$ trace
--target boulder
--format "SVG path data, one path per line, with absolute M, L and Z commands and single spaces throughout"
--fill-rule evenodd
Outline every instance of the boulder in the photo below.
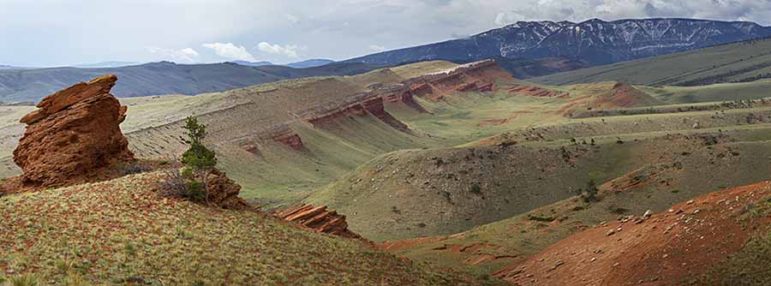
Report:
M 241 188 L 237 183 L 227 177 L 226 174 L 215 169 L 206 174 L 207 201 L 210 204 L 218 206 L 227 209 L 247 209 L 249 206 L 243 199 L 238 196 Z
M 105 75 L 86 82 L 79 83 L 46 97 L 37 105 L 38 109 L 22 117 L 20 121 L 27 124 L 25 132 L 13 154 L 15 163 L 24 171 L 21 177 L 22 184 L 45 187 L 58 186 L 81 182 L 89 178 L 97 176 L 100 170 L 118 162 L 135 160 L 128 148 L 128 142 L 121 131 L 119 125 L 125 118 L 127 109 L 109 92 L 118 79 L 115 75 Z

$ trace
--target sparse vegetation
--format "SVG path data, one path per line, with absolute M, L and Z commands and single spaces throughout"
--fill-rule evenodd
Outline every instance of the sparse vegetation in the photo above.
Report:
M 473 194 L 480 195 L 482 195 L 482 193 L 480 185 L 477 183 L 473 183 L 470 188 L 470 192 Z
M 590 180 L 586 185 L 584 188 L 580 188 L 576 190 L 577 195 L 581 197 L 583 201 L 588 203 L 591 202 L 595 202 L 599 200 L 598 196 L 598 189 L 594 180 Z
M 192 285 L 197 282 L 207 285 L 273 285 L 278 284 L 349 285 L 441 285 L 476 284 L 472 278 L 457 272 L 448 272 L 422 264 L 408 262 L 355 241 L 320 235 L 285 224 L 259 213 L 248 211 L 221 211 L 182 200 L 160 199 L 153 190 L 153 185 L 165 175 L 160 171 L 126 176 L 110 181 L 10 196 L 0 197 L 0 209 L 7 219 L 0 220 L 0 273 L 15 272 L 6 283 L 11 285 L 81 285 L 123 284 L 144 285 Z M 313 277 L 313 282 L 303 281 L 302 277 Z M 35 239 L 35 243 L 27 244 L 25 238 Z

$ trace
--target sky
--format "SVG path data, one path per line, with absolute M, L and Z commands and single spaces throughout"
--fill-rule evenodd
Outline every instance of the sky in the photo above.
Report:
M 675 17 L 751 21 L 771 26 L 771 0 L 686 0 L 676 1 L 652 0 L 253 0 L 0 0 L 0 65 L 27 66 L 31 67 L 75 65 L 111 61 L 144 62 L 165 60 L 181 63 L 205 63 L 237 60 L 254 61 L 268 61 L 281 64 L 315 58 L 340 60 L 387 50 L 464 37 L 519 21 L 546 20 L 578 22 L 592 18 L 610 20 L 626 18 Z

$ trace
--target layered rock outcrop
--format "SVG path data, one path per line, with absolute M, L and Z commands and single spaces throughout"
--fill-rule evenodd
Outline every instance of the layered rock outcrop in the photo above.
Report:
M 23 184 L 45 187 L 63 185 L 80 182 L 96 175 L 100 169 L 118 162 L 135 160 L 128 148 L 128 141 L 121 132 L 119 125 L 125 118 L 127 109 L 110 92 L 117 80 L 116 75 L 105 75 L 86 82 L 82 82 L 48 96 L 37 105 L 38 109 L 24 116 L 19 122 L 27 124 L 25 132 L 13 154 L 15 163 L 24 171 L 21 177 Z
M 349 230 L 345 216 L 336 213 L 336 211 L 328 210 L 326 206 L 315 206 L 306 204 L 295 206 L 275 213 L 275 216 L 284 220 L 296 223 L 319 233 L 326 233 L 349 238 L 364 239 L 357 234 Z
M 538 86 L 528 85 L 515 84 L 510 88 L 508 90 L 509 93 L 521 94 L 523 95 L 537 97 L 559 97 L 568 96 L 569 94 L 565 92 L 543 88 Z
M 218 170 L 214 169 L 206 175 L 207 201 L 210 204 L 218 206 L 227 209 L 244 209 L 250 207 L 243 199 L 238 196 L 242 187 L 226 176 L 226 174 Z

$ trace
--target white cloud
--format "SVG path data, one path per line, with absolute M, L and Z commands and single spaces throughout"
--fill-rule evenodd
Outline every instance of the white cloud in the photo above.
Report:
M 203 47 L 214 50 L 215 54 L 220 57 L 232 60 L 255 61 L 257 59 L 242 46 L 236 45 L 232 43 L 224 43 L 216 42 L 214 43 L 206 43 L 202 45 Z
M 54 65 L 113 60 L 150 61 L 162 58 L 201 62 L 222 61 L 222 57 L 199 45 L 221 39 L 247 47 L 246 51 L 259 54 L 259 58 L 278 62 L 293 59 L 287 56 L 329 58 L 341 60 L 374 52 L 369 46 L 374 44 L 392 49 L 440 41 L 475 34 L 521 20 L 583 21 L 593 17 L 608 20 L 649 17 L 692 17 L 722 20 L 748 20 L 771 26 L 771 0 L 324 0 L 312 1 L 260 0 L 222 0 L 218 1 L 196 0 L 77 0 L 59 1 L 0 0 L 0 39 L 14 39 L 0 42 L 0 63 L 16 65 Z M 194 47 L 201 56 L 159 50 L 151 54 L 144 47 Z M 171 37 L 164 33 L 152 33 L 160 26 L 175 33 Z M 52 42 L 58 43 L 56 50 L 49 47 Z M 248 57 L 247 53 L 239 53 L 241 58 Z M 104 11 L 121 11 L 117 13 L 104 13 Z M 297 47 L 283 45 L 294 43 Z
M 146 47 L 147 51 L 153 54 L 158 58 L 162 60 L 169 60 L 178 63 L 192 63 L 196 62 L 197 58 L 199 57 L 199 53 L 195 50 L 191 48 L 185 48 L 177 50 L 173 49 L 154 47 Z
M 386 50 L 386 47 L 378 45 L 370 45 L 368 46 L 369 50 L 376 52 L 382 52 Z
M 278 44 L 271 44 L 267 42 L 261 42 L 256 46 L 260 51 L 272 54 L 282 55 L 289 58 L 298 58 L 297 50 L 299 48 L 295 45 L 286 45 L 282 46 Z
M 293 24 L 297 24 L 300 20 L 297 16 L 290 14 L 285 14 L 286 19 L 291 23 Z

